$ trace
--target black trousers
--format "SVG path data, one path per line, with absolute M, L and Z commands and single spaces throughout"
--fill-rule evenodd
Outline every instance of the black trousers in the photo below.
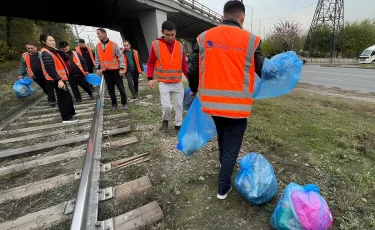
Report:
M 112 105 L 117 105 L 117 100 L 115 92 L 115 85 L 116 85 L 120 93 L 121 99 L 121 104 L 125 105 L 126 103 L 127 105 L 127 97 L 126 95 L 122 77 L 120 76 L 119 71 L 120 70 L 105 70 L 107 71 L 103 71 L 104 77 L 107 87 L 108 92 L 110 96 L 112 103 Z
M 66 85 L 66 89 L 60 89 L 57 82 L 54 82 L 52 83 L 56 92 L 57 98 L 57 102 L 60 113 L 63 121 L 67 120 L 71 120 L 76 113 L 75 112 L 71 95 L 67 86 Z
M 50 81 L 46 80 L 44 76 L 42 77 L 33 77 L 33 80 L 41 87 L 44 92 L 48 97 L 48 101 L 51 102 L 56 102 L 55 91 L 54 92 L 54 87 L 51 83 Z
M 128 83 L 129 90 L 130 90 L 133 96 L 137 93 L 138 93 L 139 79 L 139 74 L 135 71 L 127 71 L 126 76 Z
M 84 76 L 70 75 L 69 74 L 68 79 L 69 83 L 74 95 L 75 99 L 78 100 L 82 100 L 81 95 L 79 90 L 78 87 L 79 86 L 84 89 L 84 91 L 91 95 L 93 94 L 89 84 L 86 80 Z
M 247 118 L 239 119 L 235 119 L 222 117 L 212 116 L 215 123 L 218 135 L 219 155 L 219 160 L 221 164 L 221 169 L 219 175 L 219 194 L 222 195 L 226 194 L 229 190 L 231 186 L 231 178 L 233 171 L 242 143 L 243 137 L 247 127 Z

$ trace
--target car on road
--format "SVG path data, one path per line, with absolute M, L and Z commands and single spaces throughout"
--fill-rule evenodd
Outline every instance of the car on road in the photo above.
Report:
M 304 65 L 307 61 L 307 59 L 306 58 L 299 55 L 297 55 L 298 57 L 303 63 Z
M 359 61 L 357 61 L 361 64 L 368 64 L 375 63 L 375 45 L 373 45 L 364 50 L 359 57 Z

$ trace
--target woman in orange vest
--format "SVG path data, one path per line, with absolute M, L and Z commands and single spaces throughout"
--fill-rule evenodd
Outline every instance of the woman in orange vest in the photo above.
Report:
M 202 110 L 206 113 L 212 116 L 216 126 L 218 137 L 220 170 L 219 177 L 218 199 L 225 199 L 232 188 L 231 183 L 231 178 L 233 171 L 247 126 L 247 118 L 250 116 L 252 107 L 255 77 L 255 72 L 260 78 L 263 64 L 264 58 L 260 49 L 260 37 L 242 29 L 245 17 L 245 7 L 243 3 L 239 1 L 228 1 L 224 7 L 224 19 L 221 25 L 204 32 L 197 37 L 198 45 L 194 51 L 194 55 L 189 68 L 189 85 L 194 96 L 197 93 L 199 85 L 199 93 L 202 104 Z
M 45 34 L 40 34 L 40 41 L 42 45 L 41 53 L 42 67 L 45 76 L 47 80 L 51 82 L 55 89 L 57 97 L 58 107 L 64 124 L 65 123 L 71 123 L 79 121 L 73 117 L 76 115 L 71 95 L 67 86 L 65 83 L 68 79 L 68 72 L 64 62 L 64 60 L 69 60 L 69 57 L 63 52 L 56 49 L 56 44 L 54 39 L 52 36 Z
M 123 51 L 123 55 L 125 66 L 126 73 L 126 77 L 128 82 L 128 86 L 133 96 L 133 99 L 137 98 L 138 96 L 139 74 L 143 73 L 143 68 L 142 63 L 137 50 L 131 49 L 131 45 L 129 41 L 125 40 L 123 43 L 124 48 Z

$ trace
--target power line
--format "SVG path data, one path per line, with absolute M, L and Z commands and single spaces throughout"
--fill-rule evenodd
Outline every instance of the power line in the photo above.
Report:
M 271 19 L 273 18 L 282 16 L 288 14 L 293 13 L 297 11 L 299 11 L 305 9 L 314 5 L 316 5 L 316 3 L 313 3 L 313 4 L 300 8 L 296 10 L 291 11 L 289 12 L 274 16 L 264 19 L 262 19 L 263 21 L 266 20 Z

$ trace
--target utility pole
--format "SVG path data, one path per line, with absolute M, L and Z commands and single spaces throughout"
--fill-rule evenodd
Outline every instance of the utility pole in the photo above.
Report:
M 246 5 L 244 6 L 247 7 L 251 8 L 251 32 L 253 32 L 253 7 Z
M 309 50 L 309 54 L 311 57 L 312 50 L 315 46 L 315 42 L 316 34 L 321 30 L 329 27 L 332 31 L 332 35 L 330 47 L 331 47 L 330 53 L 331 59 L 331 64 L 337 45 L 339 45 L 343 54 L 342 46 L 343 42 L 344 24 L 344 0 L 319 0 L 311 25 L 307 38 L 305 45 L 304 50 Z
M 74 26 L 76 33 L 77 38 L 79 38 L 79 35 L 77 25 L 74 24 Z

